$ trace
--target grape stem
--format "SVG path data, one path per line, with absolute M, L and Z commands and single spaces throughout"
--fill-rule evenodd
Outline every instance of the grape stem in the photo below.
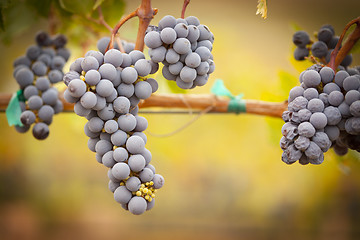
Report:
M 335 71 L 340 64 L 351 50 L 356 43 L 360 38 L 360 17 L 358 17 L 347 24 L 344 29 L 334 50 L 332 51 L 330 61 L 328 66 L 332 68 Z M 344 44 L 340 50 L 341 45 L 346 33 L 348 30 L 353 24 L 357 25 L 355 29 L 349 36 Z
M 184 19 L 185 17 L 185 12 L 187 7 L 190 2 L 190 0 L 184 0 L 183 6 L 181 14 L 181 18 Z
M 49 32 L 51 35 L 55 35 L 56 34 L 57 22 L 56 16 L 55 13 L 54 5 L 52 4 L 51 4 L 48 17 L 49 27 Z
M 166 109 L 186 109 L 191 111 L 194 110 L 204 110 L 209 109 L 209 113 L 228 113 L 229 98 L 217 97 L 211 94 L 185 94 L 187 95 L 179 94 L 154 94 L 147 99 L 140 102 L 139 109 L 159 107 Z M 287 108 L 287 102 L 270 102 L 246 99 L 245 101 L 246 105 L 246 113 L 274 117 L 281 118 L 282 114 Z M 11 98 L 11 94 L 4 93 L 0 93 L 0 112 L 4 112 Z M 74 105 L 66 102 L 63 97 L 62 93 L 58 96 L 64 105 L 64 112 L 72 112 Z
M 142 0 L 141 5 L 134 11 L 128 15 L 122 18 L 112 30 L 112 33 L 110 41 L 106 49 L 106 51 L 113 48 L 114 41 L 115 37 L 119 30 L 122 25 L 130 19 L 137 16 L 139 19 L 139 25 L 138 32 L 135 45 L 135 50 L 143 51 L 144 47 L 144 41 L 145 33 L 151 21 L 158 11 L 158 9 L 154 8 L 151 7 L 151 0 Z
M 112 29 L 110 25 L 105 21 L 102 11 L 101 7 L 100 5 L 97 9 L 98 11 L 98 15 L 99 15 L 98 19 L 95 19 L 90 16 L 87 16 L 87 19 L 97 24 L 102 25 L 106 28 L 111 32 L 112 32 Z

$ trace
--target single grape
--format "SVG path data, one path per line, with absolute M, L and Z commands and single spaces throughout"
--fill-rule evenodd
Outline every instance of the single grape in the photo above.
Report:
M 189 33 L 188 31 L 188 36 L 186 38 L 191 42 L 195 42 L 199 39 L 200 33 L 199 28 L 198 30 L 197 26 L 193 25 L 189 25 L 188 27 Z
M 74 71 L 70 71 L 68 72 L 64 75 L 63 80 L 66 86 L 68 86 L 69 83 L 74 79 L 78 79 L 80 78 L 80 74 L 78 72 Z
M 145 147 L 145 144 L 142 138 L 138 136 L 132 136 L 130 137 L 129 137 L 126 143 L 126 149 L 132 154 L 139 154 L 143 152 Z
M 89 130 L 91 130 L 93 132 L 101 132 L 104 126 L 104 121 L 98 117 L 94 117 L 90 119 L 88 123 Z
M 22 123 L 22 124 L 26 125 L 30 125 L 34 123 L 36 119 L 36 117 L 33 111 L 27 110 L 23 112 L 22 112 L 20 116 L 20 120 Z
M 115 201 L 121 204 L 125 204 L 129 203 L 129 202 L 132 198 L 132 193 L 124 186 L 119 186 L 114 192 L 114 197 Z M 145 202 L 145 199 L 144 200 Z
M 159 174 L 155 174 L 153 180 L 154 184 L 154 188 L 157 189 L 158 189 L 162 188 L 165 182 L 164 178 L 160 175 Z
M 135 215 L 140 215 L 146 211 L 147 207 L 147 201 L 142 197 L 138 197 L 136 196 L 131 199 L 128 204 L 128 208 L 131 213 Z M 160 26 L 160 23 L 159 24 Z
M 310 118 L 310 123 L 317 129 L 323 129 L 327 124 L 327 118 L 325 114 L 321 112 L 316 112 L 312 114 Z M 301 135 L 300 133 L 300 129 L 299 132 L 300 136 Z
M 115 67 L 111 64 L 107 63 L 104 63 L 104 64 L 100 66 L 99 70 L 98 70 L 100 74 L 102 79 L 107 79 L 111 81 L 111 82 L 116 80 L 117 75 L 117 71 Z
M 113 158 L 113 151 L 109 151 L 105 153 L 102 157 L 102 161 L 103 165 L 109 168 L 113 167 L 116 163 L 116 162 Z
M 306 45 L 310 43 L 310 38 L 308 34 L 304 31 L 297 31 L 293 36 L 293 42 L 296 46 L 304 48 Z
M 158 27 L 159 25 L 159 30 L 161 30 L 167 27 L 174 28 L 176 24 L 176 20 L 173 16 L 169 15 L 167 15 L 163 17 L 159 22 Z
M 315 133 L 316 131 L 314 127 L 311 123 L 307 122 L 305 122 L 301 123 L 298 127 L 298 132 L 300 136 L 308 137 L 308 138 L 312 137 Z
M 30 97 L 34 95 L 38 95 L 38 93 L 39 93 L 37 88 L 33 85 L 29 85 L 26 87 L 25 88 L 23 92 L 23 96 L 24 94 L 25 99 L 29 99 Z
M 135 63 L 134 67 L 137 72 L 139 76 L 144 76 L 142 77 L 149 75 L 151 71 L 151 65 L 149 61 L 145 59 L 140 59 Z
M 113 91 L 114 88 L 112 82 L 109 80 L 105 79 L 101 79 L 99 83 L 96 86 L 96 92 L 99 96 L 103 97 L 107 97 L 111 95 Z
M 17 82 L 20 86 L 20 88 L 24 88 L 32 83 L 34 79 L 34 75 L 32 71 L 31 70 L 26 68 L 22 68 L 16 73 L 15 78 Z
M 122 115 L 118 118 L 118 122 L 120 129 L 126 132 L 128 132 L 133 131 L 136 126 L 136 117 L 135 119 L 134 115 L 127 113 L 129 114 Z
M 321 76 L 320 75 L 317 71 L 313 70 L 309 70 L 305 72 L 302 78 L 304 83 L 307 87 L 315 87 L 320 84 L 321 80 Z
M 190 41 L 188 39 L 184 38 L 178 38 L 174 43 L 173 45 L 173 49 L 179 54 L 184 54 L 192 50 L 190 48 L 191 46 Z
M 152 89 L 152 93 L 156 92 L 157 91 L 159 86 L 158 87 L 158 82 L 153 78 L 147 78 L 146 83 L 147 81 L 150 85 Z
M 117 88 L 117 89 L 119 96 L 123 96 L 127 98 L 130 98 L 134 93 L 134 85 L 132 84 L 121 83 Z
M 92 111 L 89 109 L 87 109 L 82 106 L 79 100 L 78 102 L 76 102 L 74 106 L 74 110 L 75 114 L 77 114 L 79 116 L 85 117 Z
M 312 54 L 316 57 L 321 58 L 326 56 L 327 54 L 328 49 L 327 45 L 323 42 L 322 41 L 318 41 L 318 42 L 313 43 L 311 49 Z
M 346 78 L 350 76 L 346 71 L 342 70 L 341 70 L 337 72 L 335 76 L 335 82 L 339 87 L 343 87 L 343 83 L 345 79 Z
M 47 138 L 49 134 L 49 127 L 45 123 L 39 122 L 40 123 L 36 123 L 33 128 L 32 131 L 34 137 L 39 140 L 43 140 Z
M 110 142 L 106 140 L 100 140 L 96 143 L 95 148 L 96 152 L 101 155 L 102 155 L 102 156 L 113 148 L 111 142 Z
M 140 187 L 141 183 L 140 179 L 138 177 L 134 176 L 131 177 L 127 180 L 125 185 L 128 190 L 134 192 L 138 191 Z
M 119 180 L 123 180 L 127 178 L 128 177 L 130 173 L 130 169 L 128 165 L 129 164 L 127 164 L 123 162 L 119 162 L 114 165 L 111 172 L 114 177 Z
M 73 79 L 69 84 L 67 89 L 69 93 L 72 97 L 77 98 L 81 97 L 86 91 L 86 85 L 82 80 L 78 79 Z
M 306 59 L 304 58 L 309 56 L 309 50 L 307 48 L 303 48 L 297 47 L 294 52 L 294 56 L 295 60 L 300 61 L 304 60 Z
M 41 95 L 44 104 L 55 106 L 57 104 L 58 100 L 58 90 L 57 92 L 56 88 L 51 88 L 42 93 L 42 97 Z M 61 105 L 62 107 L 62 102 Z
M 147 47 L 152 48 L 152 49 L 157 48 L 163 45 L 161 40 L 160 33 L 155 31 L 151 31 L 145 35 L 144 41 Z
M 131 67 L 127 67 L 125 68 L 124 68 L 121 74 L 121 78 L 123 82 L 123 83 L 130 84 L 134 83 L 137 79 L 138 78 L 138 74 L 135 68 Z
M 331 105 L 336 107 L 340 105 L 343 101 L 344 99 L 344 95 L 339 91 L 334 91 L 330 93 L 328 97 L 328 100 Z
M 334 125 L 338 124 L 341 120 L 341 114 L 338 108 L 331 106 L 324 108 L 324 114 L 326 115 L 327 119 L 327 124 L 330 125 Z
M 41 97 L 37 95 L 35 95 L 31 96 L 28 100 L 28 103 L 27 104 L 29 108 L 29 109 L 33 110 L 37 110 L 40 109 L 43 104 L 43 101 Z
M 48 77 L 49 79 L 52 84 L 59 82 L 63 79 L 63 73 L 59 70 L 55 69 L 50 71 L 49 70 Z
M 177 34 L 175 30 L 174 29 L 169 27 L 166 27 L 162 29 L 160 33 L 161 40 L 166 44 L 170 44 L 174 43 L 174 42 L 177 38 Z
M 123 162 L 127 160 L 129 156 L 129 155 L 126 149 L 122 147 L 120 147 L 116 148 L 113 152 L 113 157 L 116 162 Z
M 104 125 L 104 129 L 107 133 L 111 134 L 117 131 L 119 127 L 117 122 L 115 120 L 111 119 L 111 120 L 106 121 Z
M 123 130 L 119 130 L 115 132 L 116 133 L 111 134 L 111 143 L 116 146 L 121 146 L 125 144 L 127 140 L 127 136 L 126 132 L 122 131 Z
M 42 91 L 46 91 L 50 86 L 50 82 L 48 78 L 46 77 L 40 77 L 38 78 L 37 79 L 35 85 L 36 86 L 38 90 Z
M 152 93 L 152 88 L 150 84 L 148 82 L 144 81 L 139 81 L 141 82 L 136 83 L 134 91 L 135 91 L 135 95 L 140 99 L 146 99 L 150 97 Z

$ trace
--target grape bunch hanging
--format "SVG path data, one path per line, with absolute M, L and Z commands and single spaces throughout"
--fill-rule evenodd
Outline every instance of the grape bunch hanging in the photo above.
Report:
M 300 82 L 300 86 L 296 86 L 290 90 L 288 102 L 288 110 L 284 112 L 282 117 L 285 122 L 281 130 L 283 136 L 280 141 L 280 145 L 283 151 L 282 159 L 286 164 L 291 164 L 299 160 L 299 164 L 321 164 L 324 160 L 324 154 L 332 147 L 337 155 L 345 155 L 349 148 L 360 152 L 360 78 L 359 67 L 349 68 L 352 60 L 351 55 L 347 55 L 338 68 L 336 72 L 331 68 L 317 63 L 301 73 L 299 78 Z M 324 25 L 320 30 L 318 34 L 319 41 L 312 44 L 311 51 L 313 56 L 320 62 L 329 62 L 332 49 L 328 50 L 328 48 L 334 48 L 339 39 L 334 33 L 333 28 L 329 25 Z M 303 31 L 299 31 L 294 34 L 293 41 L 297 48 L 295 51 L 295 59 L 303 61 L 303 57 L 299 58 L 298 54 L 309 42 L 309 36 Z M 305 55 L 308 56 L 309 52 Z
M 206 25 L 201 24 L 198 18 L 194 16 L 190 16 L 184 19 L 180 18 L 177 19 L 171 15 L 167 15 L 159 21 L 158 26 L 150 26 L 144 40 L 145 44 L 149 47 L 149 54 L 152 61 L 156 63 L 163 62 L 162 74 L 165 78 L 176 82 L 177 86 L 183 89 L 190 89 L 198 86 L 202 86 L 207 83 L 209 76 L 214 70 L 215 66 L 211 52 L 213 47 L 214 38 L 213 34 Z
M 150 151 L 144 147 L 148 139 L 144 133 L 149 123 L 145 118 L 138 115 L 138 105 L 140 101 L 148 98 L 159 88 L 156 79 L 147 76 L 157 72 L 161 61 L 164 65 L 162 72 L 166 79 L 176 80 L 178 86 L 185 89 L 206 85 L 209 74 L 214 71 L 212 52 L 213 35 L 205 25 L 201 25 L 197 17 L 189 17 L 185 19 L 177 19 L 168 15 L 159 21 L 159 27 L 150 26 L 144 40 L 149 49 L 150 60 L 146 59 L 142 52 L 134 49 L 134 44 L 123 41 L 113 44 L 114 48 L 107 50 L 111 45 L 111 39 L 107 37 L 100 39 L 97 44 L 99 51 L 89 50 L 83 58 L 79 58 L 72 63 L 69 71 L 63 79 L 68 88 L 64 91 L 64 97 L 67 102 L 74 103 L 74 111 L 78 116 L 86 117 L 88 121 L 84 128 L 85 134 L 89 137 L 88 146 L 91 151 L 96 152 L 96 160 L 108 168 L 109 188 L 114 194 L 114 198 L 125 209 L 136 215 L 141 214 L 153 208 L 155 201 L 155 192 L 164 185 L 164 178 L 156 172 L 154 166 L 150 163 L 152 156 Z M 121 52 L 118 44 L 122 44 L 125 52 Z M 174 66 L 179 70 L 176 74 L 173 70 Z
M 53 86 L 62 80 L 63 76 L 62 68 L 70 56 L 70 51 L 65 47 L 67 40 L 64 35 L 57 35 L 51 38 L 46 32 L 39 32 L 35 38 L 37 45 L 30 46 L 27 50 L 26 55 L 18 58 L 14 62 L 14 70 L 13 74 L 22 92 L 20 100 L 21 113 L 20 120 L 23 126 L 15 125 L 16 130 L 21 133 L 27 132 L 33 123 L 34 125 L 32 129 L 33 136 L 37 139 L 42 140 L 47 138 L 49 134 L 49 125 L 52 123 L 53 115 L 63 111 L 63 104 L 58 96 L 58 90 Z
M 88 146 L 91 151 L 96 152 L 96 158 L 98 162 L 109 168 L 108 172 L 109 182 L 109 188 L 114 194 L 114 198 L 125 209 L 136 215 L 142 214 L 153 207 L 155 203 L 155 192 L 164 185 L 164 178 L 156 172 L 154 166 L 150 164 L 152 156 L 150 151 L 145 148 L 147 138 L 144 132 L 149 124 L 146 119 L 138 115 L 138 104 L 141 99 L 147 99 L 158 87 L 157 80 L 145 77 L 158 69 L 158 65 L 147 60 L 142 52 L 131 49 L 134 48 L 123 41 L 124 48 L 129 50 L 128 53 L 123 53 L 116 49 L 105 50 L 110 40 L 108 37 L 99 40 L 98 45 L 99 51 L 90 50 L 86 53 L 84 58 L 79 58 L 72 63 L 69 72 L 64 75 L 64 82 L 68 86 L 64 93 L 65 100 L 74 104 L 74 112 L 78 115 L 89 119 L 84 128 L 85 134 L 89 137 Z
M 308 33 L 304 31 L 297 31 L 293 36 L 293 42 L 296 46 L 294 53 L 294 58 L 299 61 L 305 60 L 306 57 L 309 57 L 310 54 L 326 64 L 330 62 L 330 58 L 331 54 L 339 40 L 339 36 L 336 36 L 334 28 L 328 24 L 327 25 L 323 25 L 317 33 L 315 37 L 319 40 L 314 42 L 310 40 L 310 37 Z M 340 70 L 344 70 L 346 68 L 351 65 L 353 59 L 352 54 L 348 54 L 340 64 Z

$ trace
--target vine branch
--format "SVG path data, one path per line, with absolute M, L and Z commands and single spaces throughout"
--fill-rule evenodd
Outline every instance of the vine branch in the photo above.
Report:
M 187 7 L 190 2 L 190 0 L 184 0 L 183 6 L 181 14 L 181 18 L 184 19 L 185 17 L 185 12 Z
M 355 44 L 360 38 L 360 17 L 358 17 L 347 24 L 344 29 L 334 50 L 332 51 L 329 66 L 335 71 L 336 69 L 344 59 L 346 56 L 351 50 Z M 354 31 L 350 34 L 342 48 L 340 49 L 341 44 L 345 35 L 348 30 L 353 24 L 357 25 Z
M 211 108 L 210 113 L 228 113 L 229 98 L 217 97 L 211 94 L 185 94 L 187 95 L 179 94 L 154 94 L 147 99 L 140 102 L 139 108 L 153 108 L 158 107 L 166 109 L 176 109 L 174 108 L 186 109 L 203 110 Z M 267 116 L 281 118 L 282 114 L 287 108 L 287 102 L 270 102 L 246 99 L 246 113 Z M 0 111 L 4 113 L 12 95 L 7 93 L 0 93 Z M 64 100 L 62 93 L 59 96 L 64 105 L 64 111 L 72 113 L 74 105 L 69 103 Z
M 158 11 L 158 9 L 154 8 L 151 7 L 151 0 L 142 0 L 141 5 L 134 11 L 120 20 L 118 24 L 113 28 L 112 32 L 111 39 L 108 46 L 107 47 L 106 51 L 113 48 L 114 41 L 115 37 L 119 30 L 122 25 L 130 19 L 137 16 L 139 19 L 139 25 L 137 37 L 135 45 L 135 50 L 138 50 L 143 51 L 144 47 L 144 41 L 145 33 L 151 21 Z

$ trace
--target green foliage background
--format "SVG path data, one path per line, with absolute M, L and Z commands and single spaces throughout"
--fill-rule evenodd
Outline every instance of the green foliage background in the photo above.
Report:
M 159 138 L 154 135 L 173 131 L 191 119 L 189 115 L 166 115 L 144 114 L 149 122 L 147 147 L 153 152 L 153 164 L 165 178 L 167 184 L 158 192 L 155 208 L 141 216 L 133 216 L 124 210 L 113 200 L 113 196 L 107 188 L 107 169 L 96 162 L 95 155 L 87 149 L 87 138 L 83 132 L 84 120 L 71 113 L 64 113 L 56 116 L 50 128 L 50 137 L 45 141 L 35 141 L 30 133 L 22 134 L 7 126 L 5 114 L 0 114 L 0 239 L 83 239 L 124 238 L 169 239 L 323 239 L 327 238 L 344 239 L 358 239 L 360 235 L 360 172 L 359 155 L 353 151 L 344 157 L 336 157 L 332 150 L 325 154 L 326 161 L 320 166 L 287 165 L 281 162 L 280 129 L 283 123 L 281 119 L 248 115 L 216 114 L 206 115 L 178 134 L 165 138 Z M 296 76 L 310 64 L 295 62 L 292 57 L 293 47 L 291 41 L 294 23 L 311 34 L 325 23 L 332 23 L 338 35 L 348 21 L 358 16 L 359 1 L 302 1 L 268 0 L 268 19 L 264 20 L 255 15 L 256 1 L 194 1 L 189 4 L 187 15 L 195 15 L 215 33 L 214 54 L 216 68 L 207 85 L 187 92 L 197 94 L 209 93 L 214 80 L 221 77 L 233 94 L 244 93 L 246 99 L 259 99 L 269 101 L 284 101 L 290 89 L 299 83 Z M 28 46 L 34 43 L 33 37 L 36 31 L 49 28 L 48 15 L 52 5 L 57 21 L 57 31 L 68 35 L 72 56 L 70 62 L 81 56 L 89 49 L 94 49 L 98 38 L 109 34 L 108 30 L 87 20 L 88 15 L 97 18 L 96 5 L 101 4 L 106 19 L 113 27 L 123 14 L 131 12 L 139 5 L 140 1 L 44 0 L 0 0 L 1 22 L 0 68 L 2 75 L 0 81 L 0 91 L 9 93 L 17 91 L 17 85 L 12 76 L 12 61 L 23 54 Z M 152 23 L 156 25 L 162 17 L 168 14 L 180 16 L 182 1 L 154 0 L 152 5 L 160 10 Z M 120 31 L 120 37 L 133 42 L 136 37 L 138 19 L 131 19 Z M 158 74 L 161 94 L 176 91 Z M 354 54 L 354 65 L 360 64 L 359 55 Z M 69 62 L 63 70 L 68 70 Z

